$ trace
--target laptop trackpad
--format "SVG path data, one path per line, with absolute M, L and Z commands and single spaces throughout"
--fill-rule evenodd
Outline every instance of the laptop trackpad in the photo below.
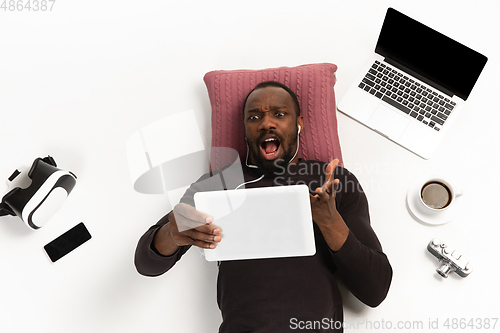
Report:
M 401 111 L 395 111 L 384 105 L 380 104 L 375 111 L 369 120 L 367 124 L 372 128 L 380 132 L 391 139 L 397 140 L 402 134 L 408 125 L 410 120 L 404 116 L 397 113 Z

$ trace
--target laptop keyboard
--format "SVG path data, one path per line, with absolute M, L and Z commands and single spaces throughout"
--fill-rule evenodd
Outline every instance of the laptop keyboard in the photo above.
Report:
M 376 60 L 358 87 L 379 98 L 415 119 L 425 125 L 439 131 L 446 121 L 456 105 L 456 103 L 445 97 L 428 87 L 421 84 L 399 72 L 397 69 L 377 61 Z

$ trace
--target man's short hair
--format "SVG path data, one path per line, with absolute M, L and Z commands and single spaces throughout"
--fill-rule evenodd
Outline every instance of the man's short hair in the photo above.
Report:
M 265 81 L 256 85 L 247 95 L 244 101 L 243 106 L 243 113 L 245 108 L 247 100 L 250 94 L 256 90 L 268 87 L 276 87 L 281 88 L 288 92 L 291 96 L 296 106 L 296 114 L 298 118 L 300 115 L 300 108 L 297 96 L 296 95 L 289 87 L 279 82 L 275 81 Z

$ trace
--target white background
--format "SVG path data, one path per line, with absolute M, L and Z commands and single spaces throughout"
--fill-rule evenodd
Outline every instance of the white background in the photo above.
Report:
M 7 179 L 18 166 L 30 166 L 35 158 L 52 154 L 61 168 L 73 171 L 79 177 L 77 186 L 57 215 L 44 228 L 33 232 L 15 217 L 0 218 L 0 332 L 216 332 L 221 320 L 215 299 L 216 266 L 205 262 L 198 251 L 192 248 L 171 272 L 156 279 L 139 276 L 132 262 L 137 239 L 171 208 L 167 195 L 143 195 L 135 192 L 130 181 L 125 146 L 126 140 L 141 127 L 171 114 L 194 108 L 206 148 L 210 141 L 210 105 L 202 78 L 206 72 L 218 69 L 255 69 L 330 61 L 338 65 L 336 93 L 339 102 L 359 70 L 373 51 L 387 7 L 392 6 L 488 56 L 488 62 L 467 103 L 432 159 L 425 161 L 341 114 L 337 116 L 345 166 L 355 173 L 365 189 L 370 204 L 372 223 L 393 266 L 394 276 L 388 298 L 376 309 L 368 308 L 344 290 L 346 321 L 370 320 L 374 326 L 390 321 L 394 329 L 399 321 L 422 322 L 423 328 L 414 331 L 428 331 L 428 322 L 438 319 L 441 332 L 446 318 L 500 318 L 498 275 L 498 222 L 499 155 L 498 107 L 494 100 L 500 88 L 496 76 L 500 71 L 500 1 L 485 1 L 272 1 L 69 1 L 57 0 L 51 11 L 0 11 L 0 178 Z M 414 180 L 430 171 L 452 177 L 465 193 L 462 213 L 445 226 L 428 226 L 413 220 L 406 207 L 406 192 Z M 437 236 L 454 246 L 470 258 L 476 269 L 464 280 L 454 274 L 445 280 L 435 273 L 438 263 L 425 249 L 430 239 Z M 42 246 L 82 220 L 87 225 L 94 239 L 53 265 L 49 262 Z M 371 331 L 363 323 L 346 331 Z M 165 145 L 182 144 L 181 138 Z M 466 62 L 456 70 L 467 71 Z

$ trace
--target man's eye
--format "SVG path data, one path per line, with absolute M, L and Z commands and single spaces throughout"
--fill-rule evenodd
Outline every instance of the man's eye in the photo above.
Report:
M 286 115 L 285 114 L 284 112 L 278 112 L 274 115 L 279 118 L 280 118 Z
M 259 116 L 257 115 L 251 115 L 253 116 L 249 116 L 248 119 L 251 120 L 255 120 L 259 119 Z

